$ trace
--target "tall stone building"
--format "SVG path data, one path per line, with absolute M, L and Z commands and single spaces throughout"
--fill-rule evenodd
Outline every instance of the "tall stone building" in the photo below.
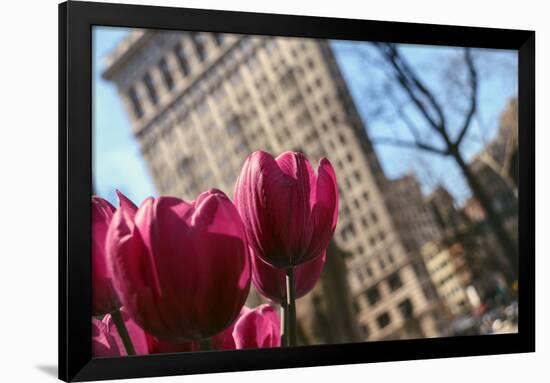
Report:
M 403 337 L 438 336 L 436 293 L 421 282 L 426 274 L 405 247 L 388 206 L 390 183 L 385 177 L 335 59 L 329 41 L 321 40 L 186 32 L 136 31 L 129 34 L 106 59 L 103 77 L 114 82 L 131 119 L 134 133 L 160 193 L 192 199 L 202 191 L 216 186 L 232 196 L 235 181 L 246 156 L 259 148 L 275 155 L 287 150 L 303 151 L 313 164 L 326 155 L 334 165 L 340 189 L 339 220 L 334 240 L 340 250 L 350 254 L 345 257 L 346 276 L 351 294 L 350 301 L 362 332 L 360 339 L 387 339 Z M 310 299 L 328 299 L 325 294 L 312 293 Z M 339 315 L 333 309 L 328 315 Z

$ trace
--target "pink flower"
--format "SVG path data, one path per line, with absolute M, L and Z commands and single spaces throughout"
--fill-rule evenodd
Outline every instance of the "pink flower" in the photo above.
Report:
M 127 354 L 124 345 L 112 318 L 110 314 L 106 314 L 102 320 L 92 318 L 92 356 L 99 357 L 126 356 Z M 145 355 L 149 353 L 148 348 L 148 336 L 130 317 L 126 311 L 122 307 L 121 312 L 122 317 L 131 340 L 137 355 Z
M 249 257 L 243 225 L 237 210 L 225 194 L 216 189 L 201 194 L 196 201 L 188 202 L 172 197 L 149 198 L 144 201 L 134 216 L 130 209 L 121 207 L 115 214 L 107 235 L 108 261 L 118 296 L 134 320 L 146 331 L 159 339 L 177 343 L 208 338 L 227 328 L 237 317 L 249 292 L 251 274 Z
M 108 227 L 112 219 L 115 209 L 108 201 L 94 195 L 92 198 L 92 292 L 92 315 L 102 315 L 113 311 L 119 308 L 120 304 L 112 285 L 111 276 L 107 268 L 105 249 L 105 240 Z
M 212 338 L 212 349 L 225 350 L 255 348 L 268 348 L 280 346 L 280 321 L 279 316 L 275 310 L 268 304 L 264 304 L 254 309 L 243 307 L 240 315 L 233 325 L 221 333 Z
M 307 159 L 302 153 L 286 152 L 274 159 L 269 153 L 258 151 L 250 155 L 246 160 L 235 187 L 235 202 L 245 225 L 246 233 L 249 244 L 255 253 L 267 263 L 281 269 L 296 266 L 320 256 L 327 247 L 336 227 L 338 212 L 338 189 L 335 174 L 331 164 L 326 158 L 321 159 L 316 175 Z
M 284 270 L 278 269 L 269 265 L 260 258 L 252 255 L 252 281 L 256 289 L 264 296 L 279 304 L 286 302 L 286 279 Z M 295 299 L 301 298 L 312 290 L 320 278 L 326 259 L 326 252 L 323 255 L 300 265 L 295 267 Z

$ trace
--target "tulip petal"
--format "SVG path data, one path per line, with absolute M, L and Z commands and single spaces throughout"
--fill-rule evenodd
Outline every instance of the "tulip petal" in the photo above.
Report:
M 276 303 L 286 302 L 286 274 L 284 270 L 275 268 L 264 261 L 256 255 L 252 255 L 252 282 L 260 294 Z M 295 267 L 295 298 L 298 299 L 304 296 L 311 291 L 319 280 L 326 260 L 326 252 L 321 256 Z
M 319 254 L 326 249 L 334 233 L 336 227 L 338 216 L 338 188 L 333 167 L 327 159 L 323 158 L 320 162 L 318 170 L 318 175 L 315 193 L 315 201 L 312 212 L 312 223 L 315 228 L 315 240 L 311 242 L 308 250 L 309 254 Z
M 112 225 L 112 243 L 109 248 L 112 253 L 113 271 L 126 280 L 116 283 L 126 307 L 140 326 L 160 341 L 179 344 L 186 341 L 203 339 L 214 335 L 231 324 L 238 315 L 249 292 L 251 270 L 244 229 L 240 216 L 231 201 L 221 191 L 211 190 L 202 194 L 193 202 L 186 202 L 174 197 L 162 197 L 146 200 L 139 208 L 133 221 L 129 214 L 117 213 Z
M 270 305 L 263 305 L 246 313 L 237 320 L 233 332 L 233 337 L 235 341 L 235 345 L 236 349 L 265 348 L 280 346 L 280 321 L 277 313 Z
M 109 225 L 112 219 L 115 209 L 108 201 L 99 197 L 93 196 L 92 199 L 92 293 L 92 313 L 95 315 L 103 315 L 112 311 L 120 306 L 119 301 L 113 288 L 111 276 L 108 269 L 106 260 L 105 241 Z

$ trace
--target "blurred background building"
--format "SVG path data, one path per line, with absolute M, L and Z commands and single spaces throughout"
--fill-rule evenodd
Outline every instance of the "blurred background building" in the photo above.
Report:
M 280 38 L 211 33 L 132 30 L 106 58 L 103 77 L 115 83 L 132 123 L 132 128 L 159 192 L 193 200 L 201 191 L 216 187 L 232 196 L 235 182 L 246 156 L 256 150 L 264 150 L 276 155 L 288 150 L 301 151 L 314 163 L 324 156 L 328 157 L 335 168 L 340 189 L 339 220 L 321 281 L 311 293 L 299 301 L 298 309 L 301 342 L 305 344 L 437 336 L 445 333 L 449 316 L 458 315 L 471 307 L 466 292 L 472 278 L 468 270 L 467 247 L 454 244 L 469 225 L 444 189 L 439 189 L 428 199 L 424 198 L 413 173 L 396 180 L 386 179 L 328 41 L 296 38 Z M 517 134 L 515 154 L 508 148 L 514 129 L 503 128 L 507 135 L 504 158 L 510 169 L 517 160 Z

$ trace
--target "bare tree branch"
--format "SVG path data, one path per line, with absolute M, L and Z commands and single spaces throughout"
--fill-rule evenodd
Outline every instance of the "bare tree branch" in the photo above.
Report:
M 417 87 L 420 92 L 426 96 L 439 117 L 440 125 L 445 126 L 445 118 L 442 107 L 437 101 L 431 91 L 428 90 L 427 86 L 420 81 L 420 77 L 416 74 L 414 70 L 409 64 L 403 55 L 399 54 L 397 46 L 394 44 L 388 44 L 392 54 L 396 56 L 403 68 L 403 72 L 408 75 L 411 82 Z
M 470 48 L 466 48 L 465 51 L 464 58 L 467 65 L 468 73 L 469 77 L 470 95 L 470 105 L 464 121 L 461 128 L 460 132 L 456 140 L 456 145 L 459 146 L 463 139 L 466 134 L 477 109 L 478 86 L 477 75 L 477 71 L 474 64 Z
M 371 142 L 375 144 L 384 144 L 415 149 L 420 149 L 441 155 L 446 156 L 450 154 L 448 151 L 441 149 L 425 143 L 419 142 L 409 141 L 396 138 L 386 137 L 378 137 L 373 139 L 372 137 Z
M 405 63 L 398 50 L 390 44 L 375 43 L 375 45 L 389 62 L 393 70 L 393 74 L 394 80 L 398 82 L 406 92 L 409 97 L 424 117 L 432 127 L 443 135 L 447 135 L 445 128 L 445 120 L 441 108 L 435 99 L 417 77 L 413 70 Z M 429 103 L 436 112 L 439 118 L 439 122 L 435 120 L 424 101 L 419 98 L 421 93 L 427 98 Z

